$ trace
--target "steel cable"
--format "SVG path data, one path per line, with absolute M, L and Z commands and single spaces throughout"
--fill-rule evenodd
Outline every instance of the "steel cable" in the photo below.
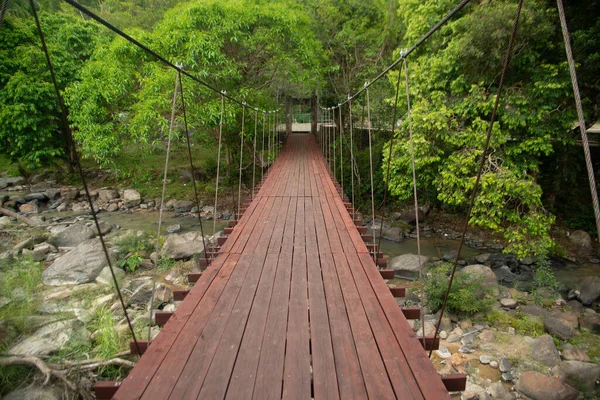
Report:
M 223 92 L 221 95 L 221 108 L 219 126 L 218 150 L 217 159 L 216 182 L 215 185 L 215 200 L 213 214 L 213 241 L 215 240 L 216 230 L 216 222 L 218 210 L 218 198 L 219 188 L 220 168 L 221 154 L 222 134 L 224 114 L 225 99 L 225 95 Z

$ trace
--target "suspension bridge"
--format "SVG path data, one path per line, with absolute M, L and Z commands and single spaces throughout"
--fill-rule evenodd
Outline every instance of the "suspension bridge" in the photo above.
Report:
M 177 72 L 167 149 L 161 205 L 165 199 L 165 187 L 176 104 L 180 96 L 191 168 L 194 172 L 185 107 L 182 76 L 188 78 L 220 95 L 219 160 L 225 100 L 241 106 L 243 132 L 246 112 L 254 111 L 253 163 L 256 167 L 258 122 L 262 114 L 261 156 L 266 152 L 276 160 L 262 173 L 256 186 L 254 166 L 250 199 L 241 204 L 243 133 L 240 145 L 240 175 L 236 218 L 212 246 L 206 245 L 196 270 L 187 276 L 192 289 L 174 292 L 174 299 L 181 302 L 175 312 L 148 311 L 162 331 L 152 341 L 136 338 L 104 241 L 100 236 L 132 337 L 131 354 L 142 356 L 123 382 L 98 381 L 93 389 L 99 399 L 375 399 L 450 399 L 450 392 L 465 390 L 465 374 L 438 375 L 429 357 L 439 345 L 438 330 L 446 307 L 444 301 L 434 336 L 416 336 L 408 320 L 424 318 L 422 308 L 400 308 L 394 297 L 405 296 L 404 288 L 389 288 L 384 279 L 394 278 L 394 271 L 388 270 L 373 236 L 354 215 L 354 180 L 350 181 L 352 200 L 345 196 L 342 168 L 347 162 L 354 171 L 352 101 L 365 94 L 368 118 L 360 126 L 371 126 L 368 88 L 398 65 L 404 72 L 408 108 L 406 117 L 410 124 L 410 102 L 407 57 L 470 1 L 463 0 L 410 48 L 402 52 L 401 57 L 343 103 L 322 110 L 323 124 L 311 119 L 311 133 L 289 133 L 308 129 L 308 125 L 289 129 L 286 136 L 278 123 L 278 111 L 259 110 L 204 82 L 72 0 L 65 1 Z M 499 85 L 466 221 L 468 221 L 482 171 L 510 57 L 523 0 L 519 1 L 505 57 Z M 30 1 L 62 113 L 63 124 L 68 128 L 69 124 L 33 0 Z M 418 205 L 412 131 L 409 124 L 417 234 L 419 240 Z M 398 73 L 391 130 L 393 143 L 402 73 Z M 97 229 L 101 232 L 78 156 L 77 164 Z M 572 59 L 561 0 L 557 0 L 570 66 Z M 465 223 L 461 242 L 449 281 L 446 300 L 453 280 L 468 224 Z M 590 151 L 579 101 L 577 101 L 586 158 Z M 347 106 L 349 131 L 345 136 L 342 106 Z M 374 221 L 372 153 L 371 158 L 371 213 Z M 350 151 L 350 159 L 344 160 L 344 140 Z M 389 146 L 387 173 L 388 178 L 393 145 Z M 571 71 L 577 100 L 577 83 L 573 66 Z M 214 205 L 217 212 L 219 172 Z M 196 181 L 191 173 L 198 205 Z M 160 241 L 161 213 L 156 249 Z M 589 184 L 595 187 L 592 170 Z M 373 130 L 368 127 L 369 145 Z M 266 147 L 264 127 L 268 126 Z

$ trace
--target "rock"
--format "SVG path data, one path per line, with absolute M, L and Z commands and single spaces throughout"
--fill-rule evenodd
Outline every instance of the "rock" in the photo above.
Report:
M 461 339 L 462 338 L 458 335 L 454 333 L 452 333 L 448 336 L 447 341 L 449 343 L 455 343 L 460 341 Z
M 482 343 L 493 343 L 495 340 L 495 334 L 492 330 L 486 329 L 480 333 L 479 338 Z
M 587 232 L 580 230 L 576 230 L 570 234 L 569 239 L 572 244 L 575 248 L 579 255 L 587 255 L 591 254 L 593 248 L 592 245 L 592 240 L 590 236 Z
M 108 264 L 101 243 L 98 239 L 89 239 L 79 245 L 74 249 L 59 258 L 48 268 L 42 274 L 42 280 L 44 284 L 53 286 L 70 285 L 75 285 L 90 282 L 96 279 L 100 273 Z
M 45 237 L 41 235 L 35 235 L 19 243 L 12 248 L 13 253 L 19 253 L 21 250 L 26 249 L 31 249 L 33 248 L 35 244 L 43 242 L 45 239 Z
M 162 254 L 166 254 L 169 258 L 179 260 L 184 259 L 188 259 L 195 255 L 202 255 L 204 251 L 202 236 L 199 232 L 189 232 L 182 234 L 172 234 L 167 237 L 162 249 Z
M 600 379 L 600 365 L 577 361 L 563 361 L 557 366 L 553 368 L 553 374 L 562 381 L 581 390 L 587 391 L 591 391 L 595 388 L 595 384 L 598 379 Z
M 105 266 L 96 278 L 97 283 L 109 286 L 114 286 L 114 281 L 109 266 Z M 119 282 L 125 277 L 126 273 L 120 268 L 115 267 L 114 272 L 116 277 Z
M 415 224 L 416 220 L 415 216 L 416 216 L 414 207 L 412 207 L 399 214 L 396 218 L 400 221 L 401 221 L 406 224 Z M 425 214 L 419 207 L 418 212 L 419 222 L 424 222 L 425 218 Z
M 48 199 L 47 198 L 44 194 L 45 193 L 30 193 L 26 195 L 25 194 L 24 198 L 26 202 L 38 201 L 39 202 L 44 202 Z
M 417 276 L 419 272 L 419 260 L 418 255 L 412 254 L 405 254 L 398 256 L 391 259 L 388 268 L 393 269 L 397 275 L 410 277 Z M 429 261 L 428 257 L 421 256 L 421 262 L 423 266 L 423 269 L 425 269 L 425 264 Z
M 499 368 L 499 364 L 498 361 L 494 360 L 489 363 L 490 367 L 494 369 L 498 369 Z
M 536 361 L 540 362 L 550 367 L 553 367 L 559 364 L 561 361 L 558 351 L 555 345 L 552 337 L 548 335 L 543 335 L 533 340 L 531 347 L 532 358 Z
M 600 277 L 596 276 L 589 276 L 582 279 L 580 283 L 580 294 L 579 298 L 584 305 L 590 305 L 600 297 Z
M 181 230 L 181 225 L 179 224 L 173 224 L 175 225 L 168 226 L 166 229 L 167 233 L 171 234 L 174 233 L 179 233 Z
M 579 394 L 577 390 L 557 379 L 545 375 L 535 371 L 527 371 L 522 374 L 516 385 L 516 390 L 534 400 L 575 400 Z
M 500 303 L 502 306 L 503 307 L 510 309 L 514 309 L 517 307 L 518 303 L 518 301 L 514 299 L 510 298 L 502 298 L 504 299 L 500 299 Z
M 40 243 L 42 244 L 35 245 L 31 255 L 34 260 L 36 261 L 40 261 L 45 260 L 48 253 L 55 253 L 58 251 L 55 247 L 48 243 Z
M 550 313 L 543 308 L 536 305 L 530 304 L 529 305 L 525 305 L 520 308 L 521 311 L 528 316 L 532 317 L 536 317 L 541 320 L 546 319 L 544 318 L 550 317 Z
M 491 384 L 487 389 L 489 393 L 493 400 L 513 400 L 514 398 L 513 396 L 506 388 L 502 383 L 498 381 Z
M 114 203 L 112 203 L 108 205 L 106 209 L 107 212 L 114 212 L 118 210 L 119 208 L 118 204 Z
M 144 284 L 139 286 L 132 294 L 127 303 L 130 306 L 142 306 L 147 307 L 151 301 L 153 282 L 147 282 Z M 168 302 L 171 295 L 171 290 L 161 283 L 157 283 L 152 308 L 153 309 L 157 308 L 161 305 Z
M 57 189 L 52 188 L 48 189 L 43 193 L 46 198 L 51 201 L 53 201 L 57 199 L 60 195 L 60 189 Z
M 26 203 L 19 206 L 19 210 L 21 213 L 28 214 L 36 214 L 40 211 L 37 205 L 33 203 Z
M 13 224 L 12 220 L 7 216 L 3 216 L 1 217 L 0 218 L 0 227 L 5 227 Z
M 120 198 L 119 197 L 119 193 L 117 190 L 107 189 L 100 189 L 98 192 L 99 200 L 104 203 L 108 203 L 112 200 Z
M 61 188 L 61 196 L 65 201 L 70 202 L 71 202 L 77 199 L 79 195 L 79 190 L 72 188 L 67 188 L 69 187 L 65 188 Z
M 192 201 L 182 200 L 175 200 L 172 204 L 174 211 L 179 213 L 190 212 L 194 204 Z
M 456 250 L 452 250 L 452 251 L 447 252 L 442 255 L 442 260 L 448 262 L 456 260 L 457 254 L 458 254 Z
M 60 350 L 70 340 L 76 337 L 80 340 L 87 341 L 89 336 L 82 322 L 76 319 L 72 319 L 51 323 L 37 330 L 30 336 L 11 348 L 9 353 L 16 355 L 48 355 Z
M 579 317 L 579 324 L 581 329 L 585 329 L 597 334 L 600 334 L 600 314 L 585 313 Z
M 584 308 L 582 304 L 578 301 L 574 300 L 570 300 L 567 304 L 567 307 L 570 308 L 571 311 L 577 314 L 581 314 L 584 310 Z
M 29 386 L 25 388 L 14 391 L 4 396 L 3 395 L 3 400 L 61 400 L 63 398 L 60 390 L 56 388 L 38 387 Z
M 567 325 L 558 318 L 550 317 L 544 318 L 544 326 L 547 332 L 556 337 L 562 340 L 567 340 L 571 339 L 574 335 L 574 331 Z
M 506 285 L 511 284 L 517 280 L 518 280 L 518 276 L 511 272 L 510 268 L 507 266 L 502 266 L 499 268 L 497 268 L 493 270 L 499 282 Z
M 425 321 L 425 336 L 433 336 L 435 333 L 436 329 L 434 324 L 430 322 Z M 416 333 L 417 337 L 422 337 L 423 335 L 423 330 L 420 328 L 419 328 Z
M 484 254 L 480 254 L 475 257 L 475 259 L 478 263 L 483 264 L 488 261 L 491 255 L 492 254 L 486 253 Z
M 514 377 L 512 373 L 511 372 L 501 373 L 501 378 L 502 382 L 510 382 L 514 380 Z
M 468 347 L 472 346 L 477 338 L 477 332 L 473 332 L 464 335 L 461 340 L 461 344 Z
M 403 232 L 400 228 L 396 227 L 385 228 L 385 226 L 382 231 L 382 238 L 388 240 L 395 242 L 401 242 L 404 240 L 404 236 Z
M 444 330 L 443 330 L 439 332 L 439 335 L 440 339 L 444 340 L 448 338 L 448 333 Z
M 569 343 L 565 343 L 562 347 L 562 351 L 561 353 L 564 360 L 569 361 L 574 361 L 589 362 L 590 358 L 586 352 L 580 348 L 576 347 Z
M 141 202 L 141 196 L 139 192 L 135 190 L 131 189 L 126 189 L 123 193 L 123 198 L 124 206 L 129 208 L 138 206 Z
M 478 385 L 473 384 L 468 381 L 466 387 L 461 396 L 461 400 L 488 400 L 490 399 L 487 393 L 484 388 Z
M 444 359 L 450 358 L 452 354 L 449 352 L 446 346 L 440 346 L 439 350 L 436 350 L 436 354 L 440 357 Z
M 578 314 L 573 312 L 567 311 L 566 312 L 554 311 L 553 313 L 552 311 L 552 316 L 558 319 L 566 325 L 572 329 L 575 330 L 579 327 L 578 316 Z
M 504 373 L 509 372 L 512 368 L 512 363 L 508 358 L 504 357 L 500 359 L 499 364 L 500 371 Z
M 486 365 L 493 361 L 493 357 L 485 355 L 481 355 L 479 359 L 480 363 Z
M 498 282 L 496 276 L 492 270 L 488 267 L 484 265 L 480 264 L 473 264 L 475 265 L 470 265 L 462 269 L 458 274 L 466 274 L 472 279 L 481 281 L 481 284 L 486 291 L 491 291 L 494 296 L 499 296 L 499 291 Z M 481 297 L 487 293 L 480 293 Z
M 25 178 L 20 176 L 18 177 L 8 177 L 0 178 L 0 189 L 4 189 L 8 187 L 11 187 L 25 184 L 26 182 Z
M 47 241 L 57 247 L 75 247 L 83 242 L 92 238 L 96 235 L 94 231 L 90 228 L 83 224 L 74 224 L 54 235 Z

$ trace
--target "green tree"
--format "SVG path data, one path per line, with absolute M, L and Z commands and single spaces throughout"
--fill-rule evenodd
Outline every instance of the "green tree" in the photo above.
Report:
M 518 29 L 512 65 L 509 71 L 482 178 L 470 223 L 502 232 L 509 244 L 507 250 L 523 257 L 529 255 L 546 255 L 553 244 L 548 232 L 555 218 L 546 211 L 542 202 L 542 190 L 537 182 L 542 157 L 552 154 L 554 146 L 572 141 L 571 128 L 574 117 L 570 97 L 570 83 L 566 64 L 561 57 L 560 37 L 556 27 L 556 12 L 539 1 L 525 4 Z M 465 210 L 473 187 L 497 87 L 501 63 L 510 32 L 516 5 L 512 2 L 483 1 L 474 4 L 430 39 L 426 46 L 409 59 L 411 101 L 417 163 L 418 189 L 423 194 L 435 194 L 430 200 L 454 209 Z M 401 11 L 406 27 L 403 44 L 406 48 L 419 37 L 453 5 L 448 1 L 402 2 Z M 412 197 L 412 186 L 407 121 L 403 121 L 396 140 L 389 186 L 391 193 L 403 200 Z M 397 75 L 393 73 L 389 80 L 395 82 Z M 405 99 L 400 107 L 406 107 Z

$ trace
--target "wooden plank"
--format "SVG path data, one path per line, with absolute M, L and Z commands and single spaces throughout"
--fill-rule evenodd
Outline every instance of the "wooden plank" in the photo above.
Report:
M 279 214 L 273 228 L 271 239 L 268 246 L 267 253 L 271 254 L 272 253 L 279 254 L 281 247 L 286 222 L 288 214 L 291 208 L 290 205 L 290 197 L 282 197 L 282 202 Z
M 220 296 L 227 280 L 237 262 L 238 254 L 227 257 L 218 257 L 205 272 L 202 277 L 190 291 L 186 301 L 179 306 L 169 324 L 163 328 L 158 336 L 123 382 L 119 390 L 115 395 L 114 399 L 139 399 L 152 379 L 176 341 L 181 335 L 185 341 L 189 340 L 190 332 L 194 332 L 196 320 L 193 316 L 198 310 L 197 306 L 201 304 L 209 304 Z M 199 310 L 207 310 L 204 306 Z M 179 357 L 185 357 L 181 353 Z
M 296 251 L 293 256 L 291 285 L 286 343 L 285 360 L 284 369 L 285 373 L 283 387 L 283 399 L 311 399 L 310 338 L 309 333 L 307 287 L 307 275 L 306 254 Z
M 449 374 L 442 377 L 442 381 L 444 385 L 449 392 L 463 391 L 466 389 L 467 377 L 465 374 Z
M 266 258 L 258 289 L 256 295 L 241 344 L 235 365 L 227 391 L 227 399 L 235 400 L 240 399 L 248 399 L 252 397 L 261 348 L 266 327 L 266 323 L 273 291 L 275 277 L 277 270 L 278 258 L 278 254 L 268 254 Z M 278 305 L 273 304 L 274 307 Z
M 331 332 L 329 326 L 329 320 L 321 270 L 321 266 L 318 258 L 309 256 L 307 259 L 308 281 L 308 293 L 310 316 L 310 326 L 312 355 L 314 399 L 339 399 L 339 393 L 332 342 L 331 341 Z
M 298 202 L 297 198 L 292 197 L 289 204 L 288 213 L 285 224 L 282 242 L 281 247 L 281 253 L 285 253 L 290 254 L 293 252 L 294 244 L 294 240 L 296 217 L 296 210 Z
M 281 399 L 287 327 L 292 261 L 291 253 L 281 253 L 279 257 L 273 292 L 265 329 L 262 346 L 260 350 L 259 362 L 253 394 L 253 399 L 262 400 Z
M 94 384 L 93 388 L 96 398 L 99 400 L 108 400 L 113 398 L 120 386 L 122 382 L 114 381 L 99 381 Z
M 391 295 L 368 254 L 357 254 L 360 260 L 364 270 L 390 325 L 404 355 L 407 360 L 410 360 L 410 367 L 414 378 L 419 386 L 424 397 L 429 399 L 450 399 L 449 395 L 431 362 L 423 350 L 414 332 L 403 315 L 395 300 Z
M 321 266 L 328 311 L 333 348 L 340 395 L 341 399 L 366 399 L 367 395 L 360 365 L 342 294 L 333 258 L 331 254 L 321 254 Z
M 160 326 L 164 326 L 167 322 L 172 316 L 174 312 L 156 311 L 154 312 L 155 316 L 155 321 L 156 325 Z
M 336 268 L 351 328 L 365 383 L 369 397 L 376 399 L 395 399 L 394 391 L 391 384 L 378 348 L 374 338 L 374 333 L 371 329 L 357 289 L 354 283 L 346 257 L 344 253 L 338 253 L 333 255 Z

